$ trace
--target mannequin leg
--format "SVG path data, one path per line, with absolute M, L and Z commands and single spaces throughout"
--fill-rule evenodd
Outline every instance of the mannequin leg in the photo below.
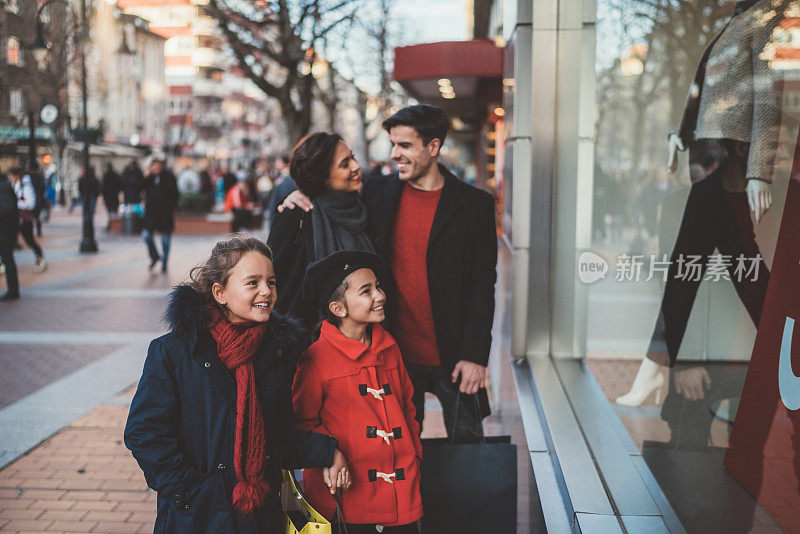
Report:
M 615 402 L 620 405 L 629 406 L 640 406 L 648 396 L 655 390 L 656 394 L 655 399 L 655 404 L 660 404 L 662 395 L 662 386 L 665 384 L 668 368 L 657 363 L 650 359 L 645 357 L 642 362 L 629 392 L 617 398 Z
M 656 332 L 662 331 L 667 347 L 667 355 L 650 351 L 643 360 L 629 392 L 616 399 L 617 405 L 638 406 L 655 390 L 660 388 L 666 382 L 668 368 L 673 362 L 678 353 L 700 282 L 705 271 L 704 267 L 708 257 L 714 250 L 715 233 L 713 229 L 713 220 L 718 211 L 714 206 L 714 200 L 723 192 L 718 178 L 713 174 L 707 178 L 693 185 L 688 198 L 680 228 L 672 255 L 657 325 Z M 699 274 L 694 274 L 684 281 L 679 270 L 679 260 L 686 260 L 691 256 L 699 256 L 702 267 Z M 654 333 L 651 347 L 660 335 Z M 657 404 L 661 399 L 661 395 L 657 393 Z M 719 191 L 716 195 L 714 189 Z

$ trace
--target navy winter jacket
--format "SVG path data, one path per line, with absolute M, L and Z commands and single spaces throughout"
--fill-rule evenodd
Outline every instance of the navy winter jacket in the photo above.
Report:
M 291 385 L 298 357 L 309 344 L 304 333 L 294 320 L 275 314 L 270 318 L 268 330 L 255 358 L 255 376 L 264 418 L 267 448 L 264 472 L 272 491 L 263 507 L 250 517 L 243 516 L 232 509 L 232 491 L 237 481 L 233 464 L 236 416 L 236 389 L 234 379 L 218 358 L 215 342 L 208 331 L 208 312 L 197 293 L 188 286 L 178 285 L 172 293 L 165 317 L 172 331 L 151 343 L 137 391 L 133 399 L 124 435 L 125 443 L 143 470 L 148 486 L 158 492 L 155 533 L 278 533 L 283 531 L 279 494 L 282 468 L 331 466 L 337 443 L 333 438 L 316 433 L 292 429 Z

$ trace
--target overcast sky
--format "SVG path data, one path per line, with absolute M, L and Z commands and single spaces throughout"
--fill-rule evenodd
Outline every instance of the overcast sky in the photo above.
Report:
M 412 44 L 428 42 L 455 40 L 463 40 L 467 38 L 466 0 L 405 0 L 397 3 L 393 16 L 403 23 L 404 31 L 402 37 L 403 44 Z

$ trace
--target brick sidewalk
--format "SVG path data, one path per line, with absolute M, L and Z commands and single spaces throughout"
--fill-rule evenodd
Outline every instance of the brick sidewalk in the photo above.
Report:
M 100 406 L 53 436 L 30 452 L 0 471 L 0 532 L 74 532 L 141 533 L 152 532 L 155 518 L 155 493 L 147 488 L 140 469 L 121 441 L 128 407 L 124 402 L 117 405 Z M 132 389 L 121 396 L 121 400 L 130 400 Z

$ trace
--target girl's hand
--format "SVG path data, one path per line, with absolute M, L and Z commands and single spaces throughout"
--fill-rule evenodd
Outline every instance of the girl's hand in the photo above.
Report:
M 346 459 L 339 449 L 335 451 L 333 463 L 330 467 L 323 468 L 323 480 L 329 488 L 332 495 L 336 493 L 337 488 L 342 488 L 346 490 L 350 488 L 352 484 Z

